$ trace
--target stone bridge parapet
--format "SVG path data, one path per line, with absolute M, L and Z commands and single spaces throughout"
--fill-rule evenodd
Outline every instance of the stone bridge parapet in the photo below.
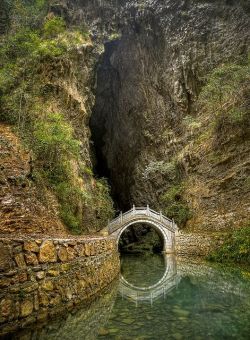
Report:
M 108 233 L 116 239 L 118 243 L 123 232 L 131 225 L 141 223 L 150 225 L 163 236 L 164 242 L 164 253 L 175 253 L 175 235 L 178 231 L 178 228 L 175 222 L 162 214 L 161 212 L 159 213 L 149 208 L 149 206 L 145 207 L 134 207 L 126 213 L 122 213 L 108 224 Z

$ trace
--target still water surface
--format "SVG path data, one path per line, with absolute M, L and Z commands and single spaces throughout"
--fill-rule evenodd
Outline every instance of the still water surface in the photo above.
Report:
M 174 339 L 178 340 L 185 339 L 199 340 L 206 339 L 216 340 L 231 339 L 250 339 L 250 274 L 247 270 L 241 269 L 224 268 L 219 266 L 195 261 L 191 259 L 176 259 L 172 256 L 149 255 L 151 256 L 122 256 L 122 265 L 120 281 L 116 283 L 100 298 L 87 308 L 80 309 L 59 319 L 31 330 L 26 330 L 15 336 L 15 339 L 31 339 L 92 340 L 96 339 L 101 340 L 156 340 Z

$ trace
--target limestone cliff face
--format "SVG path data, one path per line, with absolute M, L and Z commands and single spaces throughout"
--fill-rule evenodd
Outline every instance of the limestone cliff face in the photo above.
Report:
M 39 234 L 39 233 L 57 235 L 67 235 L 66 229 L 61 222 L 58 216 L 58 204 L 51 192 L 46 191 L 46 195 L 31 179 L 31 155 L 22 145 L 19 138 L 14 134 L 8 126 L 0 123 L 0 229 L 1 233 L 30 234 L 30 233 Z
M 249 6 L 247 1 L 219 1 L 169 0 L 165 1 L 99 0 L 50 0 L 48 13 L 63 17 L 69 29 L 86 27 L 90 34 L 88 42 L 73 47 L 66 58 L 58 58 L 42 65 L 38 72 L 43 80 L 43 89 L 51 94 L 45 110 L 60 112 L 73 128 L 74 136 L 80 143 L 80 162 L 73 164 L 75 183 L 93 198 L 77 206 L 74 213 L 82 216 L 81 222 L 85 230 L 90 232 L 101 229 L 108 219 L 103 210 L 110 207 L 109 197 L 99 197 L 98 184 L 92 173 L 93 168 L 99 176 L 108 177 L 112 188 L 112 195 L 119 209 L 129 208 L 132 204 L 141 205 L 149 204 L 156 209 L 163 209 L 164 213 L 169 214 L 169 206 L 174 202 L 170 218 L 181 212 L 180 220 L 183 225 L 187 222 L 190 228 L 212 230 L 240 224 L 247 218 L 249 196 L 249 184 L 246 177 L 249 172 L 249 116 L 240 128 L 229 127 L 215 133 L 215 115 L 203 109 L 200 104 L 200 94 L 206 84 L 209 73 L 222 64 L 246 62 L 248 51 Z M 93 140 L 95 149 L 90 145 Z
M 0 232 L 61 234 L 73 233 L 93 233 L 105 227 L 108 219 L 112 213 L 112 202 L 105 182 L 96 178 L 93 173 L 93 152 L 91 148 L 89 120 L 94 102 L 95 69 L 97 61 L 102 50 L 100 44 L 93 44 L 86 30 L 74 29 L 69 25 L 60 32 L 47 39 L 44 34 L 44 23 L 39 31 L 28 27 L 28 36 L 20 29 L 16 32 L 14 27 L 13 37 L 18 34 L 32 46 L 33 52 L 27 55 L 24 62 L 23 56 L 19 54 L 25 47 L 17 45 L 17 56 L 11 61 L 14 66 L 6 72 L 8 65 L 3 56 L 9 53 L 8 47 L 3 50 L 0 60 L 3 71 L 0 76 L 1 80 L 0 90 L 1 98 L 0 121 L 5 122 L 1 126 L 1 130 L 4 159 L 0 163 L 0 175 L 2 179 L 0 203 Z M 40 19 L 43 23 L 55 18 L 52 6 Z M 35 56 L 46 44 L 50 45 L 45 55 Z M 40 41 L 40 47 L 33 45 L 30 34 Z M 15 82 L 9 86 L 6 82 L 8 72 Z M 8 37 L 3 36 L 3 42 L 8 42 Z M 12 22 L 16 20 L 14 8 Z M 24 179 L 18 184 L 20 175 Z M 22 82 L 25 82 L 25 89 L 22 88 Z M 21 95 L 11 96 L 19 92 Z M 12 146 L 12 140 L 17 142 Z M 6 149 L 8 142 L 11 146 Z M 20 153 L 19 149 L 26 150 Z M 16 75 L 13 69 L 17 70 Z
M 240 134 L 244 137 L 237 139 L 237 132 L 229 130 L 222 135 L 224 139 L 215 147 L 214 140 L 218 137 L 211 135 L 204 139 L 204 134 L 210 130 L 214 117 L 203 112 L 197 104 L 200 92 L 206 83 L 206 77 L 215 67 L 229 62 L 246 60 L 247 56 L 249 18 L 245 7 L 235 1 L 126 1 L 124 5 L 120 5 L 116 18 L 121 18 L 116 39 L 105 44 L 105 51 L 97 73 L 96 101 L 92 118 L 92 126 L 93 134 L 101 162 L 100 168 L 111 180 L 114 196 L 121 208 L 127 208 L 133 204 L 144 205 L 148 203 L 155 208 L 167 208 L 162 199 L 167 191 L 180 182 L 183 188 L 177 200 L 185 201 L 190 211 L 188 216 L 190 228 L 213 230 L 241 224 L 247 217 L 249 210 L 249 188 L 246 181 L 249 169 L 247 141 L 249 137 L 249 118 Z

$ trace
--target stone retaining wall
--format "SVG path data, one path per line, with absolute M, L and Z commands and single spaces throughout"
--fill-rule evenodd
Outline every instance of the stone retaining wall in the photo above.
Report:
M 85 300 L 88 301 L 112 281 L 119 274 L 119 258 L 115 239 L 100 238 L 50 239 L 16 239 L 0 238 L 0 335 L 24 327 L 29 324 L 49 318 Z
M 176 236 L 175 242 L 175 246 L 176 254 L 180 255 L 189 256 L 206 256 L 214 250 L 221 244 L 223 244 L 223 234 L 209 233 L 189 233 L 179 232 Z

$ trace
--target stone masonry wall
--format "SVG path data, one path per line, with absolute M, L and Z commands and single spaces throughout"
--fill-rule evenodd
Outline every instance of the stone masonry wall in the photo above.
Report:
M 44 239 L 29 238 L 11 239 L 4 237 L 0 239 L 0 335 L 25 327 L 29 324 L 49 318 L 84 301 L 88 301 L 112 281 L 119 274 L 119 258 L 115 240 L 102 237 L 98 238 Z
M 176 235 L 175 244 L 175 250 L 177 255 L 192 256 L 206 256 L 214 250 L 220 245 L 223 244 L 223 240 L 224 236 L 223 233 L 192 233 L 180 232 Z

